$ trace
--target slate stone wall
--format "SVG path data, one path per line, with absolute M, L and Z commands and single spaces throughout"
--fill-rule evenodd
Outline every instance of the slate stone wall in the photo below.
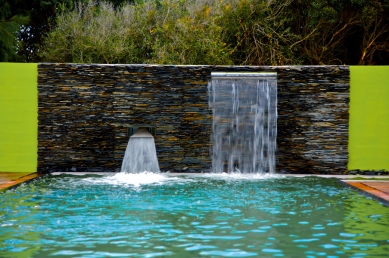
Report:
M 245 71 L 249 72 L 276 71 L 278 75 L 278 105 L 277 172 L 293 173 L 323 173 L 338 174 L 346 170 L 348 158 L 348 132 L 349 68 L 345 66 L 291 66 L 275 67 L 207 66 L 122 65 L 56 64 L 42 63 L 38 65 L 39 119 L 38 141 L 38 171 L 119 171 L 128 140 L 128 127 L 133 126 L 152 126 L 156 128 L 155 142 L 161 170 L 176 172 L 208 172 L 211 166 L 210 153 L 210 136 L 212 124 L 212 113 L 208 106 L 208 82 L 215 71 L 232 72 Z

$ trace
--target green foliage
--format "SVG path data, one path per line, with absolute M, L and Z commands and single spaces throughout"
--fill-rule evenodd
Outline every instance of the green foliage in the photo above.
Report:
M 373 58 L 377 51 L 389 52 L 389 45 L 386 43 L 389 39 L 389 13 L 388 0 L 299 0 L 293 2 L 290 7 L 292 8 L 290 25 L 291 31 L 302 39 L 295 45 L 298 49 L 299 54 L 302 58 L 303 63 L 308 64 L 374 64 Z M 384 60 L 389 64 L 388 56 Z
M 28 17 L 28 22 L 23 22 L 19 28 L 17 35 L 18 45 L 18 55 L 20 59 L 26 62 L 34 62 L 39 61 L 37 55 L 42 45 L 42 39 L 51 29 L 54 24 L 52 23 L 52 19 L 56 14 L 56 9 L 58 5 L 63 4 L 61 5 L 71 6 L 73 0 L 31 0 L 27 1 L 19 0 L 9 0 L 13 13 Z
M 43 52 L 43 56 L 47 56 L 46 61 L 91 63 L 90 62 L 102 63 L 117 62 L 122 61 L 121 57 L 126 46 L 126 42 L 123 39 L 126 28 L 120 23 L 120 19 L 116 19 L 114 9 L 112 4 L 107 4 L 99 6 L 92 2 L 90 3 L 78 3 L 74 11 L 67 15 L 59 14 L 57 20 L 58 26 L 48 37 L 49 41 L 46 45 L 46 51 Z M 101 19 L 96 19 L 97 16 Z M 115 34 L 115 37 L 110 36 Z
M 162 1 L 157 9 L 156 22 L 151 33 L 153 37 L 151 56 L 150 62 L 154 63 L 171 64 L 233 64 L 229 57 L 230 50 L 222 40 L 222 28 L 217 21 L 219 13 L 215 6 L 206 3 L 202 6 L 195 1 Z
M 40 61 L 39 57 L 39 53 L 43 47 L 43 40 L 47 35 L 55 26 L 55 18 L 59 7 L 70 9 L 73 5 L 74 0 L 0 0 L 0 61 L 11 61 L 34 62 Z M 109 0 L 117 7 L 129 1 L 123 0 Z M 81 0 L 84 2 L 89 0 Z
M 47 48 L 42 54 L 43 60 L 57 62 L 120 63 L 146 63 L 177 64 L 231 64 L 228 55 L 229 50 L 225 43 L 221 42 L 221 27 L 215 23 L 215 18 L 209 19 L 211 7 L 197 6 L 195 1 L 166 1 L 157 2 L 149 1 L 136 5 L 128 4 L 116 9 L 110 4 L 105 2 L 95 3 L 97 2 L 79 3 L 74 10 L 62 12 L 57 18 L 57 28 L 51 32 L 46 41 Z
M 12 12 L 5 18 L 1 17 L 2 34 L 7 31 L 8 37 L 1 37 L 0 43 L 1 55 L 13 59 L 17 58 L 16 52 L 22 60 L 29 61 L 108 63 L 203 64 L 246 65 L 339 64 L 389 64 L 389 0 L 133 0 L 129 2 L 122 0 L 111 0 L 107 2 L 96 2 L 85 0 L 73 4 L 73 0 L 33 0 L 22 6 L 25 1 L 15 0 L 11 7 Z M 18 41 L 8 35 L 14 35 L 19 25 Z M 30 16 L 30 23 L 21 20 Z M 0 0 L 0 3 L 12 1 Z
M 290 20 L 287 15 L 286 9 L 291 2 L 287 0 L 283 1 L 273 0 L 274 1 L 252 0 L 241 0 L 237 1 L 230 1 L 227 5 L 223 5 L 223 16 L 220 20 L 220 24 L 223 24 L 224 36 L 224 40 L 228 45 L 233 46 L 232 58 L 236 64 L 253 65 L 276 65 L 299 64 L 298 59 L 293 57 L 293 51 L 288 47 L 297 40 L 295 35 L 291 33 L 287 25 Z
M 21 25 L 28 22 L 28 17 L 21 15 L 14 14 L 8 1 L 0 0 L 0 62 L 20 61 L 17 53 L 20 46 L 17 40 L 17 34 L 19 30 Z

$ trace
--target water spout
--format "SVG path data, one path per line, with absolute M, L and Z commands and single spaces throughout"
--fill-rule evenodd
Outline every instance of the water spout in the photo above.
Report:
M 130 137 L 122 163 L 121 172 L 134 173 L 138 173 L 146 171 L 149 172 L 160 172 L 156 151 L 154 139 L 150 132 L 145 128 L 140 128 Z

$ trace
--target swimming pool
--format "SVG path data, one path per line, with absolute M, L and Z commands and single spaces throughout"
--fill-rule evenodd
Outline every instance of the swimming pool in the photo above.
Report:
M 374 257 L 387 256 L 389 252 L 389 208 L 342 185 L 335 179 L 327 179 L 315 177 L 291 178 L 277 176 L 214 174 L 187 176 L 171 176 L 142 173 L 137 175 L 119 174 L 112 176 L 99 176 L 95 175 L 77 176 L 70 175 L 48 176 L 1 194 L 0 217 L 0 257 L 202 257 Z

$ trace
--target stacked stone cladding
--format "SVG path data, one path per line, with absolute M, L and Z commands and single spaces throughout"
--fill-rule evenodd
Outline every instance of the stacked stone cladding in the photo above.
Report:
M 208 105 L 208 83 L 211 78 L 211 72 L 253 72 L 276 71 L 278 76 L 278 106 L 277 171 L 292 173 L 323 173 L 338 174 L 346 170 L 348 157 L 349 68 L 345 66 L 282 66 L 278 67 L 220 66 L 185 66 L 139 65 L 57 64 L 41 63 L 38 68 L 38 171 L 119 171 L 128 140 L 128 127 L 133 126 L 151 126 L 156 128 L 155 142 L 161 171 L 184 172 L 206 172 L 210 170 L 212 113 Z

